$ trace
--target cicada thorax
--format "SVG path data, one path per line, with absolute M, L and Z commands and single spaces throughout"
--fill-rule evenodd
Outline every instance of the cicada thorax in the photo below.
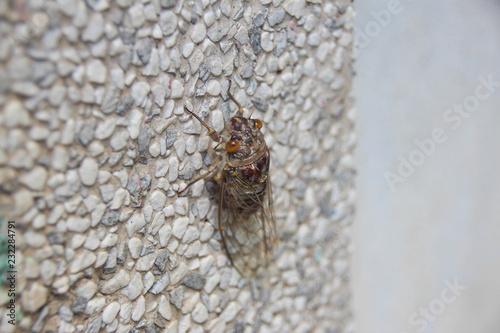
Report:
M 240 116 L 231 119 L 229 124 L 230 130 L 230 139 L 226 145 L 227 155 L 227 163 L 223 171 L 222 179 L 231 191 L 228 191 L 228 200 L 240 203 L 237 207 L 241 215 L 250 215 L 261 209 L 267 192 L 270 156 L 269 151 L 265 143 L 263 134 L 260 132 L 261 122 L 257 120 L 245 118 Z

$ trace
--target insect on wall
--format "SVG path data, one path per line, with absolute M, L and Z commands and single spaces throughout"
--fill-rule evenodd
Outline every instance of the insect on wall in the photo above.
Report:
M 228 140 L 224 140 L 222 136 L 197 115 L 186 107 L 185 111 L 197 119 L 208 131 L 208 137 L 217 144 L 214 151 L 222 144 L 225 150 L 216 156 L 207 172 L 192 180 L 180 193 L 181 194 L 198 181 L 209 176 L 214 176 L 214 180 L 219 183 L 218 204 L 218 227 L 223 245 L 229 260 L 233 266 L 242 276 L 252 277 L 258 274 L 260 268 L 266 267 L 273 250 L 278 243 L 273 209 L 270 177 L 269 173 L 270 159 L 270 153 L 261 130 L 263 124 L 261 120 L 243 116 L 243 107 L 230 92 L 231 82 L 230 79 L 227 91 L 228 97 L 238 106 L 237 113 L 227 122 Z

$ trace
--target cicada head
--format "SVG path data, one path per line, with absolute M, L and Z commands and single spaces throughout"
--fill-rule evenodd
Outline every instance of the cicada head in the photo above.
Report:
M 228 124 L 230 135 L 230 137 L 226 144 L 225 148 L 228 154 L 230 160 L 245 160 L 253 155 L 265 146 L 264 136 L 260 130 L 262 127 L 262 122 L 257 119 L 251 119 L 238 116 L 231 118 Z

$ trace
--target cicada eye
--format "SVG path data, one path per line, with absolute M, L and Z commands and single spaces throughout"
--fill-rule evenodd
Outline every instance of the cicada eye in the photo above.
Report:
M 239 147 L 239 142 L 235 140 L 231 140 L 226 143 L 226 147 L 225 147 L 227 152 L 232 153 L 236 151 Z
M 262 128 L 262 121 L 258 119 L 254 119 L 255 122 L 258 129 Z

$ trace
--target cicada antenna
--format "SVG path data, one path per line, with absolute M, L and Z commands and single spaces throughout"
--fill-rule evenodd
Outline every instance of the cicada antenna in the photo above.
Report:
M 230 92 L 230 89 L 232 84 L 232 80 L 230 79 L 228 79 L 229 83 L 227 91 L 227 93 L 230 99 L 238 106 L 238 110 L 236 116 L 243 116 L 243 108 L 242 106 L 235 98 Z

